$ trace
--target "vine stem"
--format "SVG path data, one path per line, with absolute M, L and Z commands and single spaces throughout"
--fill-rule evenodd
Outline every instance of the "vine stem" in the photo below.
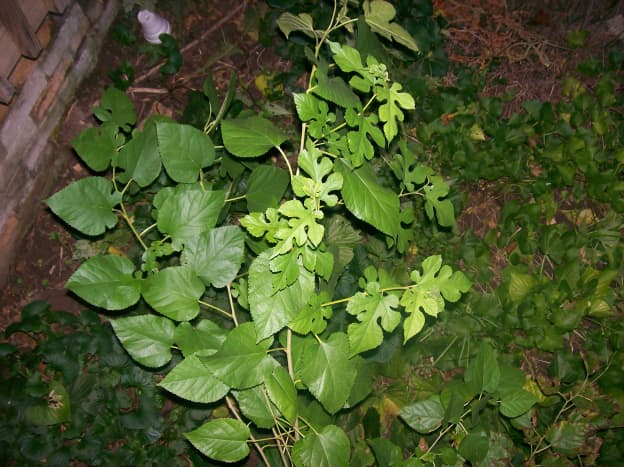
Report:
M 149 249 L 142 239 L 141 234 L 135 229 L 134 224 L 127 212 L 125 205 L 123 201 L 123 197 L 125 193 L 130 186 L 133 180 L 131 178 L 120 192 L 116 184 L 115 173 L 115 169 L 113 166 L 113 176 L 112 180 L 114 189 L 120 193 L 122 198 L 119 204 L 121 209 L 115 211 L 119 212 L 131 230 L 133 234 L 144 250 Z
M 446 433 L 448 433 L 452 428 L 456 426 L 456 424 L 450 424 L 450 425 L 440 432 L 439 434 L 431 445 L 423 455 L 421 455 L 419 459 L 423 459 L 426 455 L 430 453 L 432 450 Z M 471 411 L 469 408 L 460 418 L 460 420 L 464 420 L 462 419 L 467 416 Z
M 157 227 L 157 223 L 153 223 L 153 224 L 147 227 L 141 232 L 140 231 L 139 235 L 141 238 L 143 237 L 150 231 L 156 227 Z
M 290 175 L 291 181 L 294 176 L 294 175 L 291 164 L 283 150 L 279 146 L 275 146 L 281 155 L 285 162 L 287 166 Z
M 287 364 L 288 370 L 290 377 L 294 385 L 295 378 L 295 374 L 292 359 L 292 330 L 289 328 L 287 328 L 287 343 L 286 350 Z M 294 426 L 295 434 L 294 436 L 295 440 L 299 440 L 299 425 L 298 418 L 296 416 Z
M 124 203 L 120 203 L 121 209 L 121 214 L 124 220 L 127 224 L 131 230 L 133 234 L 144 250 L 147 250 L 148 248 L 138 231 L 134 228 L 134 224 L 127 212 Z
M 412 285 L 383 288 L 378 291 L 381 293 L 396 291 L 402 291 L 411 289 L 418 286 L 418 284 L 414 284 Z M 331 306 L 348 302 L 354 297 L 352 296 L 327 302 L 320 304 L 321 307 Z M 363 294 L 368 295 L 367 291 L 362 291 Z
M 238 327 L 239 324 L 236 316 L 234 303 L 231 291 L 231 285 L 229 282 L 226 286 L 227 290 L 228 298 L 230 306 L 231 313 L 231 317 L 236 327 Z
M 290 464 L 289 463 L 286 458 L 285 454 L 286 444 L 282 445 L 283 443 L 281 436 L 278 433 L 275 427 L 272 427 L 272 432 L 275 438 L 278 445 L 278 450 L 284 466 L 288 466 Z
M 264 452 L 262 447 L 250 431 L 250 438 L 251 442 L 254 446 L 258 452 L 261 458 L 265 465 L 269 466 L 270 464 Z M 235 405 L 230 396 L 226 396 L 225 400 L 229 410 L 234 416 L 234 417 L 242 423 L 244 423 Z
M 197 300 L 199 304 L 218 312 L 226 316 L 234 321 L 235 321 L 234 317 L 231 314 L 224 310 L 216 306 L 204 301 L 200 300 Z
M 246 195 L 239 195 L 241 196 L 232 197 L 234 198 L 229 198 L 224 201 L 224 203 L 229 203 L 234 202 L 243 199 L 247 198 L 246 197 Z

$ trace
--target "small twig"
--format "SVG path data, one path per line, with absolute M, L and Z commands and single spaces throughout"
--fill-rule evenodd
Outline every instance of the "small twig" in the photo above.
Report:
M 247 5 L 247 0 L 245 0 L 240 5 L 218 21 L 213 26 L 207 30 L 197 39 L 190 42 L 180 49 L 181 54 L 196 46 L 210 35 L 216 31 L 229 21 L 241 11 L 245 9 Z M 138 77 L 134 82 L 138 84 L 157 72 L 164 63 L 162 60 L 160 63 L 152 67 L 146 72 Z
M 151 88 L 141 87 L 137 88 L 133 87 L 128 90 L 132 93 L 146 93 L 161 94 L 165 94 L 169 92 L 168 90 L 160 88 Z

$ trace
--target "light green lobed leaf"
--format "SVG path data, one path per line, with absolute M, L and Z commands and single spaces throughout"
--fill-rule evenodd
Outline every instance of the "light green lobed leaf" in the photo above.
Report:
M 323 292 L 318 295 L 313 293 L 309 301 L 296 316 L 293 320 L 288 323 L 288 327 L 298 334 L 305 335 L 311 332 L 317 335 L 321 334 L 325 329 L 327 325 L 327 320 L 331 318 L 332 314 L 332 308 L 328 306 L 320 306 L 325 302 L 329 301 L 329 295 Z
M 347 109 L 345 116 L 345 121 L 352 127 L 358 128 L 358 131 L 351 131 L 347 133 L 348 144 L 351 151 L 350 158 L 351 163 L 354 168 L 361 166 L 365 160 L 371 160 L 374 156 L 374 148 L 369 140 L 369 136 L 380 148 L 385 145 L 384 135 L 377 125 L 378 119 L 375 114 L 364 115 L 357 113 L 352 109 Z
M 94 114 L 101 122 L 112 122 L 125 131 L 129 132 L 131 126 L 135 124 L 137 118 L 133 103 L 123 91 L 111 86 L 103 94 L 100 101 L 100 104 L 93 109 Z
M 324 231 L 324 226 L 316 221 L 322 219 L 322 212 L 315 209 L 310 199 L 306 199 L 304 205 L 297 199 L 284 202 L 279 208 L 279 213 L 288 218 L 288 226 L 283 226 L 277 229 L 274 237 L 280 241 L 275 247 L 274 255 L 286 254 L 296 246 L 302 247 L 308 240 L 315 248 L 319 245 L 323 237 Z
M 441 226 L 448 227 L 455 225 L 455 217 L 453 203 L 448 199 L 443 199 L 449 194 L 449 187 L 441 177 L 428 175 L 429 184 L 425 188 L 425 210 L 428 216 L 432 221 L 434 218 L 434 209 L 437 216 L 438 222 Z
M 337 196 L 329 192 L 341 190 L 343 180 L 341 175 L 333 171 L 333 164 L 329 157 L 323 157 L 321 151 L 314 147 L 311 141 L 308 140 L 307 148 L 300 153 L 298 160 L 299 167 L 305 171 L 311 178 L 299 176 L 294 177 L 293 184 L 293 190 L 297 196 L 307 196 L 314 199 L 319 207 L 321 201 L 330 207 L 335 206 L 338 201 Z
M 404 121 L 404 115 L 401 109 L 411 110 L 415 108 L 415 102 L 412 96 L 405 92 L 401 92 L 402 87 L 401 84 L 394 82 L 389 88 L 385 82 L 383 86 L 379 85 L 375 87 L 375 93 L 378 101 L 386 103 L 379 106 L 378 112 L 380 120 L 384 122 L 383 129 L 387 142 L 391 142 L 398 133 L 397 121 Z
M 348 333 L 351 356 L 378 347 L 383 341 L 383 330 L 391 332 L 397 327 L 401 320 L 401 315 L 396 309 L 399 304 L 399 299 L 396 295 L 380 293 L 378 282 L 369 282 L 366 289 L 366 293 L 360 292 L 354 295 L 347 305 L 347 312 L 358 319 L 359 323 L 353 323 L 348 326 Z
M 407 317 L 404 332 L 404 343 L 421 330 L 424 323 L 422 312 L 434 317 L 444 310 L 444 299 L 454 303 L 461 297 L 461 293 L 467 292 L 472 284 L 461 271 L 454 271 L 448 266 L 442 266 L 442 258 L 438 255 L 433 255 L 424 260 L 422 264 L 423 271 L 422 275 L 416 270 L 411 273 L 411 278 L 414 283 L 401 297 L 400 303 L 412 317 Z
M 308 134 L 312 137 L 317 139 L 328 135 L 330 131 L 329 124 L 334 122 L 336 118 L 335 114 L 329 112 L 329 107 L 326 101 L 320 99 L 309 93 L 293 93 L 293 97 L 299 118 L 303 122 L 307 122 L 308 126 Z

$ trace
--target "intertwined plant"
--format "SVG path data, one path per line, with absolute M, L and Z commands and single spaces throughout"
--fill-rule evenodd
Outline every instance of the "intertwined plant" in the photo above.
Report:
M 363 271 L 356 294 L 343 295 L 342 274 L 355 263 L 354 247 L 368 239 L 381 238 L 397 261 L 408 252 L 416 210 L 422 205 L 428 218 L 448 227 L 456 223 L 447 185 L 430 167 L 419 163 L 406 144 L 402 124 L 406 112 L 416 108 L 414 99 L 375 57 L 329 39 L 336 30 L 366 29 L 417 53 L 417 42 L 394 20 L 395 9 L 385 0 L 367 0 L 362 3 L 363 22 L 352 16 L 350 1 L 336 2 L 329 26 L 317 30 L 311 15 L 284 13 L 278 23 L 285 35 L 304 34 L 315 44 L 307 53 L 311 64 L 306 91 L 292 94 L 300 123 L 285 131 L 263 116 L 248 113 L 229 115 L 234 86 L 220 104 L 210 85 L 205 90 L 214 111 L 202 130 L 159 116 L 150 117 L 138 129 L 133 103 L 119 90 L 108 88 L 94 112 L 102 125 L 84 131 L 73 140 L 77 153 L 94 172 L 111 172 L 111 177 L 91 176 L 73 183 L 48 199 L 46 204 L 71 227 L 88 236 L 100 236 L 124 220 L 143 251 L 135 262 L 119 250 L 86 260 L 67 282 L 68 289 L 91 304 L 110 311 L 132 310 L 132 315 L 111 320 L 116 336 L 135 361 L 156 369 L 170 363 L 173 350 L 183 357 L 159 385 L 180 398 L 199 403 L 225 403 L 233 417 L 214 418 L 185 436 L 208 457 L 231 463 L 246 458 L 252 444 L 266 465 L 348 466 L 352 441 L 332 417 L 339 412 L 351 410 L 370 393 L 373 376 L 365 352 L 378 348 L 389 333 L 402 328 L 403 345 L 423 329 L 426 315 L 436 317 L 448 302 L 456 302 L 472 285 L 462 272 L 453 270 L 436 254 L 411 271 L 385 271 L 358 257 L 358 268 Z M 500 410 L 516 416 L 519 409 L 505 393 L 521 399 L 520 412 L 525 413 L 534 402 L 523 389 L 524 379 L 506 385 Z M 469 379 L 470 396 L 503 391 L 477 361 Z M 439 399 L 406 406 L 401 413 L 408 424 L 425 432 L 421 418 L 438 412 Z M 463 439 L 464 453 L 483 442 L 481 434 Z M 147 209 L 154 223 L 142 226 L 137 213 Z M 374 450 L 394 452 L 394 447 L 377 442 Z

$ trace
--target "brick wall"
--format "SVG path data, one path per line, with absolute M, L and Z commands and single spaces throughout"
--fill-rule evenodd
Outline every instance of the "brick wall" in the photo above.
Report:
M 59 149 L 50 141 L 50 137 L 61 121 L 81 80 L 88 75 L 97 62 L 97 55 L 107 31 L 119 10 L 119 0 L 92 0 L 75 2 L 65 10 L 61 26 L 30 72 L 18 94 L 14 97 L 0 125 L 0 289 L 5 284 L 9 268 L 17 252 L 22 237 L 31 226 L 34 211 L 52 188 L 60 163 Z

